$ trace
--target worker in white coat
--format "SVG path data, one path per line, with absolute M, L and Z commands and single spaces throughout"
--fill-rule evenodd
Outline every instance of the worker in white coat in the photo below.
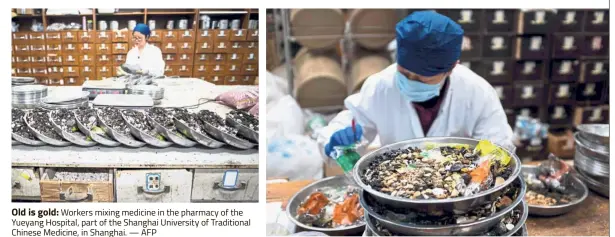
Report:
M 318 131 L 318 141 L 324 148 L 325 155 L 330 156 L 334 147 L 353 144 L 363 137 L 371 143 L 378 134 L 382 146 L 415 138 L 448 136 L 481 139 L 487 139 L 509 150 L 514 148 L 512 141 L 513 133 L 495 89 L 484 79 L 459 62 L 464 31 L 459 25 L 447 17 L 432 11 L 419 11 L 408 16 L 396 25 L 397 63 L 367 78 L 359 93 L 347 97 L 344 102 L 347 110 L 341 112 L 324 128 Z M 355 121 L 354 130 L 351 124 Z
M 133 36 L 134 47 L 128 52 L 125 64 L 137 66 L 141 70 L 137 73 L 155 76 L 163 76 L 164 73 L 165 63 L 163 59 L 161 50 L 157 47 L 148 43 L 151 32 L 147 25 L 140 23 L 135 26 L 132 36 Z

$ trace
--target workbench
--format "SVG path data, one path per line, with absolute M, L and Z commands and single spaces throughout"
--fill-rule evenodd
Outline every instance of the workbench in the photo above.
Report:
M 56 147 L 50 146 L 34 147 L 23 145 L 14 145 L 11 152 L 12 166 L 13 200 L 18 201 L 28 200 L 55 201 L 75 201 L 63 196 L 69 187 L 73 187 L 71 191 L 82 194 L 72 198 L 80 201 L 103 202 L 258 202 L 258 147 L 246 150 L 241 150 L 226 146 L 216 149 L 207 148 L 200 145 L 189 148 L 174 146 L 163 148 L 148 147 L 132 148 L 124 146 L 110 147 L 99 145 L 92 147 L 81 147 L 74 145 L 66 147 Z M 199 79 L 183 78 L 157 80 L 158 85 L 164 89 L 164 97 L 159 107 L 184 107 L 193 111 L 207 109 L 217 113 L 222 117 L 232 109 L 226 106 L 211 102 L 203 103 L 212 100 L 218 95 L 229 90 L 255 88 L 254 86 L 218 86 Z M 84 180 L 60 181 L 49 179 L 55 171 L 82 172 L 88 174 L 92 172 L 109 173 L 109 180 L 99 181 Z M 239 171 L 237 189 L 225 189 L 220 186 L 226 171 Z M 81 87 L 73 86 L 49 87 L 49 94 L 67 92 L 71 90 L 81 90 Z M 154 187 L 160 187 L 160 193 L 144 191 L 149 177 L 155 177 Z

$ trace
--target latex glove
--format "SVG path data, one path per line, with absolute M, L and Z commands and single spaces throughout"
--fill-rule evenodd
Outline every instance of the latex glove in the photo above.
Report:
M 334 147 L 339 146 L 346 146 L 354 144 L 360 140 L 363 134 L 363 129 L 359 124 L 355 124 L 355 132 L 353 132 L 353 127 L 349 126 L 343 129 L 336 131 L 331 137 L 329 141 L 325 146 L 325 154 L 330 157 L 330 154 L 333 150 Z

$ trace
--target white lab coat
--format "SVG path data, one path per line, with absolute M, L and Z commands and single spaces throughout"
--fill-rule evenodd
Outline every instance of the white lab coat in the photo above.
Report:
M 127 55 L 126 64 L 131 65 L 137 65 L 148 74 L 154 76 L 164 76 L 165 63 L 163 59 L 161 50 L 157 47 L 148 43 L 145 46 L 140 56 L 139 54 L 139 50 L 136 46 L 130 50 Z
M 328 126 L 317 131 L 317 140 L 322 149 L 328 142 L 333 133 L 350 125 L 353 118 L 363 127 L 364 138 L 371 143 L 375 137 L 379 135 L 382 146 L 402 141 L 416 138 L 449 136 L 458 137 L 466 137 L 478 139 L 487 139 L 508 149 L 513 149 L 513 132 L 507 121 L 507 117 L 495 90 L 487 81 L 463 65 L 457 65 L 449 78 L 449 85 L 438 115 L 427 133 L 423 132 L 416 110 L 401 94 L 394 81 L 394 74 L 397 69 L 397 64 L 393 64 L 382 71 L 371 76 L 367 79 L 359 92 L 346 98 L 345 105 L 348 110 L 342 111 L 330 122 Z

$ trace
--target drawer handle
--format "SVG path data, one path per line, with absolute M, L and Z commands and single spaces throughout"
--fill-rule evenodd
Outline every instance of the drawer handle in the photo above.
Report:
M 202 37 L 206 37 L 209 36 L 209 31 L 203 31 L 201 34 Z
M 240 36 L 243 36 L 243 30 L 241 30 L 237 31 L 238 32 L 234 35 L 238 37 Z
M 93 196 L 92 192 L 93 192 L 91 187 L 88 187 L 88 190 L 85 197 L 78 197 L 77 194 L 79 193 L 73 193 L 73 189 L 71 185 L 65 192 L 60 192 L 59 196 L 60 200 L 68 202 L 78 202 L 93 201 Z
M 221 189 L 227 191 L 232 191 L 243 190 L 247 187 L 247 183 L 246 182 L 242 182 L 238 184 L 234 187 L 227 187 L 223 186 L 221 182 L 215 182 L 213 188 L 214 189 Z
M 158 191 L 152 191 L 144 189 L 144 187 L 137 187 L 137 193 L 140 194 L 144 193 L 152 195 L 159 195 L 164 193 L 168 193 L 170 192 L 170 188 L 169 186 L 165 186 L 164 188 Z
M 218 36 L 221 37 L 225 37 L 226 35 L 224 30 L 223 30 L 219 32 Z
M 255 32 L 251 35 L 253 36 L 256 37 L 254 36 L 258 36 L 258 30 L 254 31 Z

